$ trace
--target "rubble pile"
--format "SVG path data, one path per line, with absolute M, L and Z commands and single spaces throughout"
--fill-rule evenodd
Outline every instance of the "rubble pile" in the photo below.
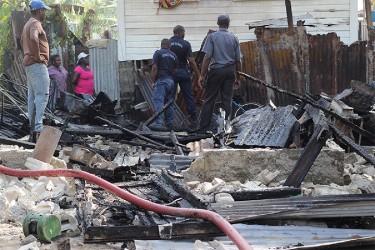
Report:
M 37 170 L 62 169 L 82 170 L 104 179 L 122 190 L 158 204 L 186 209 L 197 208 L 214 211 L 231 223 L 256 223 L 260 225 L 283 224 L 297 225 L 322 224 L 326 227 L 346 227 L 358 229 L 374 229 L 373 210 L 375 199 L 374 136 L 369 125 L 373 122 L 373 97 L 362 84 L 353 83 L 353 89 L 333 98 L 322 95 L 318 97 L 301 97 L 299 104 L 282 107 L 266 105 L 249 110 L 228 122 L 218 115 L 217 124 L 212 124 L 212 131 L 198 133 L 184 130 L 168 131 L 152 131 L 146 125 L 156 117 L 152 116 L 146 121 L 127 120 L 114 111 L 115 103 L 108 99 L 104 93 L 100 95 L 102 100 L 92 100 L 92 104 L 71 106 L 70 111 L 49 124 L 63 132 L 51 162 L 42 162 L 34 158 L 37 144 L 26 143 L 27 137 L 12 139 L 0 137 L 1 142 L 17 146 L 2 146 L 0 153 L 2 164 L 11 168 Z M 195 218 L 188 219 L 175 216 L 161 214 L 142 209 L 104 189 L 81 179 L 58 177 L 19 178 L 0 174 L 0 222 L 19 226 L 30 212 L 57 215 L 62 224 L 62 237 L 82 236 L 86 242 L 104 244 L 111 242 L 124 242 L 123 249 L 142 244 L 137 240 L 205 239 L 223 235 L 221 231 L 212 223 Z M 38 238 L 29 237 L 20 244 L 26 247 L 39 247 Z M 51 244 L 63 244 L 64 240 L 56 238 Z M 49 114 L 47 119 L 54 120 L 55 114 Z M 197 240 L 196 246 L 207 244 Z M 184 117 L 177 117 L 182 122 Z

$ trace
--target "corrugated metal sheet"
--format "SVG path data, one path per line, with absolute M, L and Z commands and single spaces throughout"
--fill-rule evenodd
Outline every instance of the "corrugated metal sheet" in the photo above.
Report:
M 91 67 L 94 75 L 95 89 L 97 93 L 101 91 L 106 93 L 112 100 L 117 100 L 120 98 L 119 77 L 119 65 L 118 60 L 117 41 L 110 38 L 107 42 L 107 46 L 103 48 L 101 47 L 95 47 L 89 48 L 89 52 L 90 56 L 89 58 Z
M 169 154 L 155 153 L 150 155 L 149 164 L 150 162 L 150 168 L 153 169 L 159 169 L 164 168 L 169 169 L 169 168 L 173 169 L 173 168 L 178 170 L 184 168 L 189 168 L 191 164 L 197 157 L 193 156 L 189 156 L 179 155 Z
M 240 146 L 244 145 L 251 146 L 274 147 L 285 147 L 288 141 L 292 129 L 296 121 L 296 119 L 292 113 L 294 107 L 290 105 L 285 107 L 280 107 L 275 110 L 273 110 L 268 106 L 256 109 L 249 110 L 242 115 L 234 119 L 231 124 L 233 127 L 233 132 L 232 136 L 236 138 L 233 144 Z
M 155 106 L 152 98 L 153 92 L 151 85 L 151 79 L 149 75 L 145 75 L 140 69 L 136 73 L 136 80 L 144 98 L 153 111 L 154 109 L 155 111 Z M 174 102 L 172 105 L 174 109 L 174 126 L 178 128 L 185 127 L 187 126 L 187 123 L 185 115 L 183 113 L 176 103 Z
M 297 94 L 303 94 L 307 92 L 314 94 L 326 93 L 330 95 L 334 95 L 350 87 L 350 81 L 355 79 L 366 83 L 367 56 L 366 51 L 367 41 L 356 42 L 349 46 L 343 44 L 338 36 L 334 33 L 330 33 L 326 35 L 307 35 L 304 27 L 296 27 L 293 33 L 285 29 L 256 28 L 257 41 L 241 43 L 241 48 L 244 55 L 244 72 L 286 90 L 291 91 Z M 246 102 L 252 102 L 265 103 L 270 99 L 278 106 L 283 106 L 294 103 L 295 99 L 285 95 L 262 87 L 255 83 L 250 82 L 246 82 L 241 88 L 240 92 Z
M 240 233 L 252 246 L 254 250 L 285 249 L 338 249 L 345 246 L 349 249 L 373 249 L 375 239 L 374 234 L 374 230 L 348 229 L 323 228 L 307 226 L 271 226 L 255 225 L 235 224 L 234 226 Z M 193 240 L 167 241 L 154 240 L 144 241 L 135 241 L 136 249 L 141 250 L 189 249 L 211 250 L 218 249 L 234 250 L 238 248 L 226 237 L 217 237 L 212 241 L 201 242 Z M 330 243 L 339 247 L 337 248 L 330 248 L 326 246 L 319 248 L 319 245 Z

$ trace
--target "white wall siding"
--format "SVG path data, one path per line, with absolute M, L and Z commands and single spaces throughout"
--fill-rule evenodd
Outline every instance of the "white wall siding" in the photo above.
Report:
M 186 28 L 186 35 L 185 39 L 191 42 L 193 51 L 199 50 L 202 42 L 209 29 L 217 29 L 216 21 L 219 14 L 228 13 L 231 19 L 230 32 L 234 33 L 242 42 L 256 39 L 253 30 L 249 30 L 246 23 L 272 19 L 286 18 L 285 0 L 216 0 L 182 1 L 180 5 L 172 9 L 159 8 L 157 0 L 118 0 L 119 56 L 119 61 L 146 59 L 152 58 L 154 51 L 160 48 L 160 39 L 172 37 L 172 28 L 179 23 Z M 309 13 L 314 19 L 305 21 L 312 26 L 306 28 L 309 33 L 316 34 L 322 34 L 330 32 L 336 32 L 346 44 L 357 40 L 358 28 L 357 22 L 353 15 L 357 10 L 356 0 L 292 0 L 292 7 L 293 16 L 301 16 Z M 355 29 L 354 33 L 351 29 Z

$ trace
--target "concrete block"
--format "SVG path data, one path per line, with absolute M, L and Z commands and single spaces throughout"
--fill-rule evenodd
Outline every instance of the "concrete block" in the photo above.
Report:
M 32 157 L 32 150 L 26 150 L 14 148 L 9 148 L 9 150 L 0 150 L 0 157 L 2 161 L 2 163 L 6 166 L 10 166 L 13 168 L 17 169 L 17 168 L 21 169 L 25 169 L 24 164 L 26 161 L 27 157 Z
M 212 185 L 222 184 L 223 186 L 225 183 L 222 179 L 218 178 L 214 178 L 212 182 L 211 181 Z
M 27 169 L 34 170 L 52 170 L 53 168 L 53 166 L 49 164 L 36 159 L 32 157 L 27 157 L 25 164 L 25 166 Z
M 31 191 L 25 190 L 26 195 L 18 197 L 17 203 L 23 208 L 27 210 L 33 209 L 36 203 L 37 202 L 35 202 L 37 198 L 36 198 L 38 194 L 33 194 L 29 192 Z
M 227 203 L 234 202 L 234 200 L 232 196 L 228 193 L 219 193 L 215 195 L 215 202 L 218 203 Z
M 76 230 L 76 227 L 77 229 L 79 225 L 76 215 L 77 217 L 77 209 L 75 208 L 71 209 L 66 209 L 61 211 L 63 212 L 59 213 L 59 214 L 61 222 L 61 230 L 62 232 L 70 230 Z
M 349 186 L 340 186 L 333 184 L 329 185 L 315 185 L 315 186 L 312 190 L 311 196 L 333 195 L 337 195 L 352 194 L 360 194 L 362 193 L 357 187 L 353 185 Z
M 11 185 L 13 186 L 10 186 L 3 191 L 4 196 L 6 197 L 8 201 L 16 200 L 21 196 L 25 196 L 26 194 L 23 188 L 21 188 L 15 185 Z
M 21 240 L 21 244 L 23 245 L 27 245 L 33 242 L 36 242 L 37 240 L 37 238 L 33 235 L 28 235 L 28 236 Z
M 27 211 L 23 208 L 14 200 L 10 202 L 7 213 L 7 217 L 6 219 L 8 220 L 22 223 L 24 219 L 26 216 Z
M 22 181 L 25 185 L 25 189 L 31 190 L 31 188 L 35 186 L 35 185 L 38 181 L 36 179 L 32 178 L 23 178 Z
M 375 167 L 373 166 L 363 166 L 363 168 L 361 170 L 362 173 L 365 174 L 369 175 L 370 176 L 375 177 Z
M 190 181 L 192 182 L 187 182 L 186 184 L 190 189 L 194 189 L 201 183 L 198 181 Z
M 36 205 L 33 209 L 33 211 L 40 213 L 50 214 L 51 213 L 57 213 L 61 211 L 61 210 L 58 204 L 55 203 L 50 201 L 42 201 L 37 204 Z
M 267 168 L 271 173 L 277 170 L 281 173 L 273 180 L 276 182 L 286 179 L 296 163 L 302 152 L 302 149 L 262 149 L 209 149 L 203 150 L 203 155 L 193 162 L 190 168 L 182 172 L 187 181 L 198 180 L 202 182 L 211 180 L 216 177 L 228 182 L 237 180 L 243 183 L 247 180 L 254 180 L 256 176 Z M 342 175 L 344 171 L 344 152 L 340 150 L 330 149 L 324 148 L 320 153 L 306 177 L 304 181 L 313 181 L 314 183 L 325 184 L 333 183 L 342 184 L 344 183 Z
M 201 187 L 201 190 L 203 194 L 207 194 L 206 195 L 211 193 L 213 189 L 213 185 L 209 182 L 204 182 Z
M 0 194 L 0 211 L 4 211 L 8 209 L 9 203 L 8 199 L 1 193 Z
M 351 185 L 355 185 L 356 186 L 365 193 L 375 193 L 375 184 L 374 180 L 371 176 L 367 175 L 368 176 L 364 175 L 353 174 L 351 177 Z
M 259 185 L 263 184 L 259 181 L 246 181 L 243 185 L 244 188 L 248 190 L 259 190 L 263 188 Z
M 40 248 L 38 246 L 36 241 L 32 242 L 17 249 L 20 250 L 39 250 Z
M 54 169 L 67 169 L 67 165 L 65 161 L 61 159 L 54 157 L 52 157 L 50 164 L 51 165 L 52 165 Z
M 272 172 L 267 169 L 264 169 L 263 171 L 258 174 L 255 178 L 256 181 L 260 181 L 262 184 L 267 185 L 273 180 L 275 179 L 280 172 L 280 171 L 277 170 Z

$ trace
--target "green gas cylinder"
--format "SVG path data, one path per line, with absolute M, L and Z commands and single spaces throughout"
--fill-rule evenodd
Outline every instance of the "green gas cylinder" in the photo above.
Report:
M 51 239 L 59 235 L 61 231 L 61 222 L 59 218 L 55 215 L 51 214 L 47 214 L 31 212 L 26 217 L 23 222 L 23 232 L 26 237 L 31 234 L 38 238 L 40 240 L 44 242 L 51 242 Z

